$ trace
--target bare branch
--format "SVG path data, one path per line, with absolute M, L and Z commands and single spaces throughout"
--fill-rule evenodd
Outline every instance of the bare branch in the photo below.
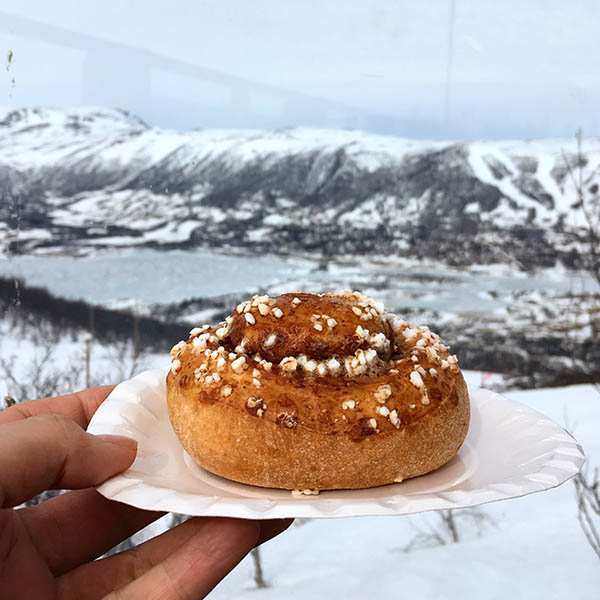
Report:
M 258 589 L 264 589 L 268 587 L 268 585 L 264 579 L 262 567 L 259 547 L 255 547 L 257 548 L 252 549 L 251 554 L 253 560 L 254 566 L 254 578 L 256 585 Z
M 600 535 L 595 523 L 595 519 L 590 511 L 600 516 L 600 482 L 597 468 L 593 476 L 589 481 L 585 473 L 581 472 L 577 474 L 573 481 L 575 486 L 578 509 L 578 520 L 585 536 L 596 555 L 600 558 Z
M 402 548 L 402 552 L 408 552 L 416 548 L 431 547 L 451 544 L 460 542 L 464 537 L 463 533 L 469 534 L 474 532 L 480 536 L 488 526 L 496 527 L 496 523 L 489 514 L 478 508 L 468 508 L 466 509 L 455 509 L 436 511 L 434 520 L 426 518 L 417 526 L 411 520 L 411 525 L 417 532 L 410 542 Z

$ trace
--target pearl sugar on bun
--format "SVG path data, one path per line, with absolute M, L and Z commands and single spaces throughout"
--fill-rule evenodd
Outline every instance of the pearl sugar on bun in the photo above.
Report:
M 395 315 L 386 313 L 382 305 L 359 293 L 343 292 L 319 295 L 296 292 L 275 297 L 257 296 L 237 306 L 226 320 L 215 327 L 194 328 L 188 340 L 174 345 L 170 372 L 167 377 L 167 403 L 172 426 L 183 447 L 202 468 L 231 480 L 257 486 L 296 490 L 354 489 L 385 485 L 429 472 L 452 460 L 464 441 L 469 425 L 469 395 L 456 358 L 437 335 L 424 326 L 414 327 Z

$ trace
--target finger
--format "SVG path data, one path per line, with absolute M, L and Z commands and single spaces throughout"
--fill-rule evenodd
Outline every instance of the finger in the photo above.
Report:
M 133 440 L 116 436 L 95 436 L 87 433 L 67 417 L 48 414 L 0 425 L 0 508 L 18 505 L 41 491 L 49 489 L 69 489 L 90 487 L 127 468 L 135 458 L 137 443 Z
M 100 556 L 150 523 L 161 517 L 164 513 L 152 511 L 145 511 L 122 503 L 109 500 L 93 489 L 71 491 L 35 506 L 21 509 L 16 512 L 29 532 L 44 532 L 35 538 L 36 547 L 51 571 L 56 575 L 60 575 Z
M 192 518 L 179 526 L 133 549 L 83 566 L 58 579 L 58 598 L 79 598 L 87 600 L 102 598 L 111 592 L 110 599 L 143 599 L 179 600 L 204 597 L 249 551 L 256 544 L 259 533 L 259 522 L 225 518 Z
M 85 429 L 96 410 L 114 388 L 114 386 L 102 386 L 70 394 L 53 398 L 33 400 L 22 402 L 0 412 L 0 424 L 21 420 L 34 416 L 51 413 L 65 416 L 76 422 L 79 426 Z
M 201 533 L 207 519 L 197 518 L 191 519 L 176 527 L 134 548 L 91 563 L 86 564 L 58 579 L 58 598 L 102 598 L 107 594 L 126 585 L 149 570 L 154 566 L 165 559 L 179 548 L 192 536 Z
M 257 522 L 231 519 L 210 519 L 200 534 L 190 537 L 185 544 L 174 553 L 123 588 L 107 596 L 107 600 L 123 600 L 143 597 L 147 600 L 195 600 L 205 597 L 249 552 L 256 544 L 258 533 L 258 526 Z
M 272 519 L 259 522 L 261 529 L 257 545 L 261 545 L 284 531 L 293 523 L 293 519 Z

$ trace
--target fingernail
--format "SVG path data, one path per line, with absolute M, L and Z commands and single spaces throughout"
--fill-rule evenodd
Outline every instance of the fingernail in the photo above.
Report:
M 130 449 L 137 449 L 138 444 L 136 440 L 125 436 L 117 435 L 104 434 L 95 436 L 105 441 Z

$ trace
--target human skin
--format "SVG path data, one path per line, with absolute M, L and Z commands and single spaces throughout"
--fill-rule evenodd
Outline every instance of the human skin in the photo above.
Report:
M 72 599 L 107 599 L 182 600 L 203 598 L 226 576 L 251 549 L 279 534 L 290 525 L 291 520 L 253 521 L 229 518 L 194 518 L 136 547 L 100 560 L 93 560 L 164 514 L 146 511 L 104 498 L 92 487 L 129 467 L 135 458 L 137 446 L 134 440 L 117 436 L 95 436 L 84 432 L 92 415 L 112 390 L 112 386 L 103 386 L 59 397 L 25 402 L 0 412 L 0 598 Z M 14 508 L 42 491 L 52 489 L 71 490 L 35 506 Z

